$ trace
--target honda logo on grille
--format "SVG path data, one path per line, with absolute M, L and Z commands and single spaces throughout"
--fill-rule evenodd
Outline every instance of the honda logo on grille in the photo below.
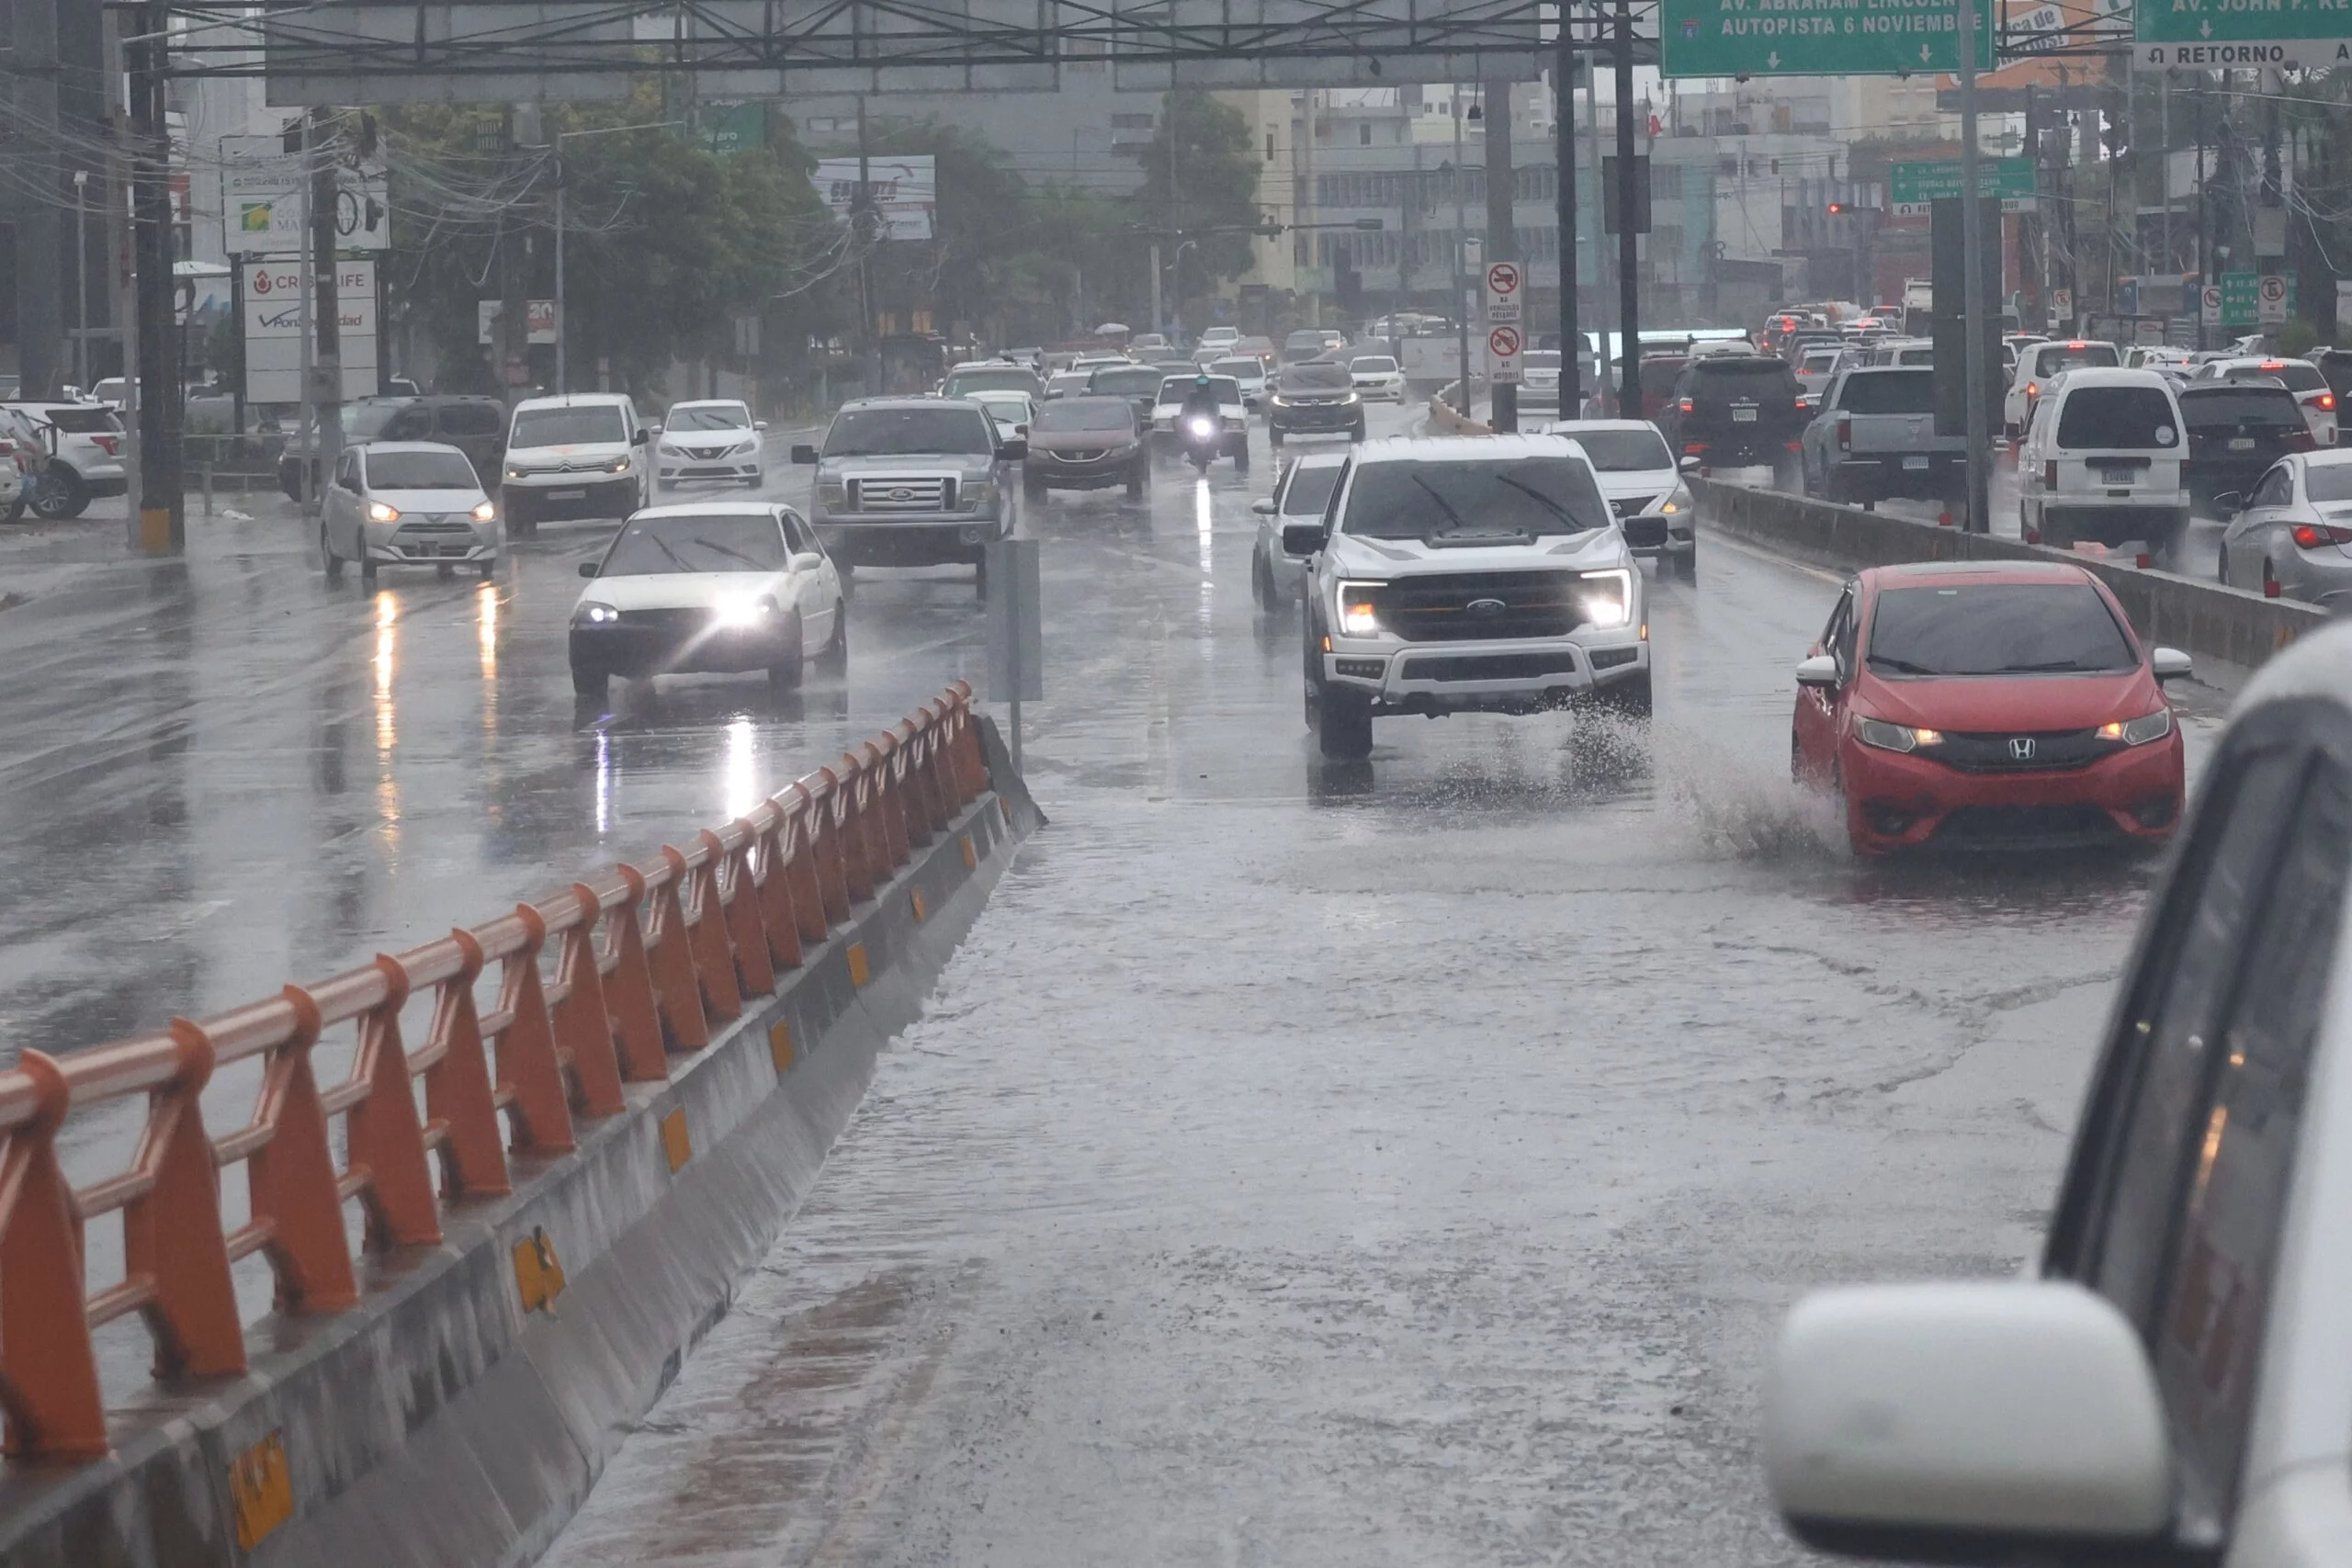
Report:
M 2028 761 L 2034 758 L 2036 750 L 2036 741 L 2031 738 L 2012 738 L 2008 742 L 2008 750 L 2013 761 Z
M 1505 613 L 1508 608 L 1504 601 L 1488 597 L 1470 601 L 1465 606 L 1465 612 L 1469 615 L 1484 618 L 1498 616 Z

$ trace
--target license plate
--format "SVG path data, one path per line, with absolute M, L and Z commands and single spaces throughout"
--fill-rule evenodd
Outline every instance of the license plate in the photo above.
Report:
M 2255 448 L 2256 441 L 2251 437 L 2232 437 L 2227 444 L 2231 451 L 2250 451 Z
M 1929 468 L 1929 457 L 1923 455 L 1906 456 L 1903 458 L 1902 467 L 1906 471 L 1925 471 Z
M 554 490 L 548 492 L 548 498 L 552 501 L 585 500 L 587 492 L 583 488 L 572 490 Z
M 1756 423 L 1758 419 L 1758 410 L 1753 407 L 1740 408 L 1736 407 L 1732 410 L 1733 423 Z
M 2129 468 L 2102 469 L 2101 476 L 2103 484 L 2129 486 L 2134 481 L 2135 470 Z

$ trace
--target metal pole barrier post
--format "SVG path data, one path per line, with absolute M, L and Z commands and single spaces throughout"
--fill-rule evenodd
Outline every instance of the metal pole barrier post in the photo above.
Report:
M 1561 0 L 1554 64 L 1555 94 L 1555 227 L 1559 272 L 1562 368 L 1559 417 L 1570 421 L 1581 415 L 1581 355 L 1578 288 L 1578 256 L 1575 130 L 1573 95 L 1576 58 L 1570 36 L 1567 4 Z
M 173 267 L 175 230 L 170 185 L 171 161 L 164 87 L 169 7 L 155 2 L 141 14 L 140 36 L 128 44 L 130 104 L 134 137 L 133 234 L 138 309 L 137 362 L 141 479 L 139 510 L 133 518 L 133 547 L 153 555 L 179 554 L 185 548 L 185 502 L 180 408 L 180 360 Z
M 554 260 L 556 393 L 568 396 L 570 389 L 568 372 L 568 321 L 565 261 L 565 173 L 560 152 L 565 134 L 559 132 L 554 139 L 556 156 L 554 167 Z
M 336 220 L 338 193 L 335 158 L 325 130 L 326 109 L 311 110 L 306 143 L 310 155 L 309 254 L 313 289 L 314 370 L 318 385 L 312 396 L 317 414 L 319 463 L 315 484 L 306 486 L 306 493 L 324 491 L 339 459 L 343 436 L 341 416 L 344 392 L 340 360 L 338 256 Z
M 1453 144 L 1452 178 L 1454 198 L 1455 217 L 1452 291 L 1458 322 L 1458 370 L 1456 412 L 1468 418 L 1474 406 L 1469 379 L 1468 321 L 1470 308 L 1465 271 L 1466 251 L 1466 173 L 1464 163 L 1462 85 L 1457 82 L 1450 86 Z
M 1633 96 L 1633 28 L 1629 0 L 1617 0 L 1615 86 L 1618 111 L 1616 139 L 1620 177 L 1619 195 L 1620 231 L 1618 257 L 1622 370 L 1619 417 L 1640 418 L 1642 406 L 1638 378 L 1639 350 L 1639 267 L 1635 216 L 1638 210 Z
M 1989 438 L 1985 405 L 1987 367 L 1984 362 L 1984 325 L 1988 308 L 1981 233 L 1982 210 L 1976 96 L 1977 17 L 1975 0 L 1958 0 L 1962 130 L 1962 209 L 1963 238 L 1964 380 L 1967 401 L 1967 488 L 1965 532 L 1989 533 Z

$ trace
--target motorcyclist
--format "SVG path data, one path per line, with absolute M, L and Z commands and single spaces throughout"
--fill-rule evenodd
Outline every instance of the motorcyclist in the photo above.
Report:
M 1222 401 L 1211 378 L 1205 373 L 1199 374 L 1187 392 L 1179 415 L 1179 427 L 1187 439 L 1191 438 L 1193 419 L 1197 415 L 1208 419 L 1212 431 L 1222 431 Z

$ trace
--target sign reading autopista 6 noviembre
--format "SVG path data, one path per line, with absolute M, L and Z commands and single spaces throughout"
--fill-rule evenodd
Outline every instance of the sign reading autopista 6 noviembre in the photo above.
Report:
M 1661 72 L 1668 77 L 1895 74 L 1955 72 L 1960 66 L 1957 4 L 1952 0 L 1661 0 Z M 1992 0 L 1975 6 L 1979 69 L 1993 67 Z

